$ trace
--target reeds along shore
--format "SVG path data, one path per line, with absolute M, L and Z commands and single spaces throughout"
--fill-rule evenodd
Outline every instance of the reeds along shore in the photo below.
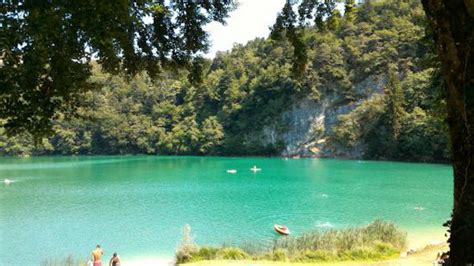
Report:
M 205 260 L 239 260 L 243 259 L 285 261 L 306 262 L 329 261 L 360 260 L 380 260 L 397 257 L 406 246 L 407 234 L 391 223 L 376 220 L 367 226 L 337 230 L 333 229 L 321 231 L 312 231 L 295 237 L 291 236 L 280 237 L 274 240 L 272 244 L 249 242 L 245 242 L 238 246 L 211 247 L 207 246 L 199 247 L 192 242 L 190 235 L 190 227 L 186 225 L 183 231 L 183 240 L 176 253 L 176 263 L 194 262 Z

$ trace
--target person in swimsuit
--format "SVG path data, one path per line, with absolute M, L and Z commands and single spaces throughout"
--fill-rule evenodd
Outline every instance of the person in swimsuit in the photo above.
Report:
M 109 262 L 109 266 L 120 266 L 121 260 L 120 262 L 120 257 L 118 256 L 116 252 L 115 252 L 111 258 Z
M 101 259 L 102 254 L 103 256 L 103 251 L 100 246 L 101 245 L 97 245 L 95 250 L 93 252 L 92 250 L 92 255 L 93 265 L 96 266 L 102 266 Z

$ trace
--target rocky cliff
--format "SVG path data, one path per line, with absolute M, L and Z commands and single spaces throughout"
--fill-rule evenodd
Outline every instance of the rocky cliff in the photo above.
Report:
M 361 158 L 364 151 L 363 147 L 359 147 L 349 152 L 343 151 L 337 144 L 332 141 L 331 136 L 333 126 L 338 122 L 338 117 L 344 114 L 348 114 L 366 100 L 370 98 L 375 94 L 381 94 L 387 79 L 384 75 L 374 75 L 367 78 L 355 85 L 355 90 L 361 97 L 360 101 L 348 103 L 341 103 L 339 95 L 334 95 L 328 96 L 318 102 L 305 98 L 295 103 L 286 111 L 282 113 L 280 118 L 285 130 L 277 130 L 274 125 L 267 126 L 262 130 L 260 138 L 263 145 L 274 144 L 281 142 L 285 145 L 280 155 L 290 157 L 298 156 L 305 157 L 334 157 Z

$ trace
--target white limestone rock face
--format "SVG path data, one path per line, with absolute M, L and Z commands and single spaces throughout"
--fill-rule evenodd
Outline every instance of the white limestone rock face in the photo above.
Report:
M 338 122 L 338 116 L 349 113 L 367 99 L 378 93 L 383 93 L 383 89 L 386 83 L 386 77 L 382 76 L 371 76 L 356 85 L 354 89 L 359 96 L 358 102 L 342 103 L 339 95 L 327 95 L 321 100 L 317 102 L 309 99 L 303 99 L 293 105 L 286 111 L 282 113 L 281 117 L 274 119 L 284 125 L 284 129 L 277 129 L 275 124 L 268 125 L 263 128 L 260 136 L 256 136 L 263 145 L 275 145 L 279 142 L 284 144 L 284 148 L 281 152 L 280 156 L 326 157 L 362 158 L 364 151 L 364 147 L 360 146 L 356 149 L 349 151 L 343 151 L 335 144 L 331 142 L 330 136 L 332 131 L 332 127 Z

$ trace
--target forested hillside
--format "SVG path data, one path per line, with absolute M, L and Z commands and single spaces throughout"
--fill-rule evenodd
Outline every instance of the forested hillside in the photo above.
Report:
M 294 50 L 287 40 L 257 39 L 244 45 L 237 45 L 229 52 L 218 53 L 213 60 L 200 62 L 204 70 L 200 82 L 185 72 L 163 73 L 154 82 L 144 73 L 132 79 L 102 73 L 99 65 L 94 65 L 94 79 L 98 88 L 85 93 L 79 108 L 75 112 L 58 114 L 54 128 L 54 135 L 35 146 L 32 137 L 26 134 L 9 138 L 1 132 L 0 141 L 0 154 L 8 155 L 55 154 L 196 154 L 237 155 L 291 155 L 421 161 L 446 161 L 448 156 L 444 103 L 440 100 L 443 92 L 431 41 L 426 30 L 424 11 L 418 1 L 392 1 L 372 3 L 368 0 L 364 5 L 347 9 L 343 16 L 336 10 L 327 20 L 305 29 L 304 38 L 308 61 L 302 76 L 292 74 Z

